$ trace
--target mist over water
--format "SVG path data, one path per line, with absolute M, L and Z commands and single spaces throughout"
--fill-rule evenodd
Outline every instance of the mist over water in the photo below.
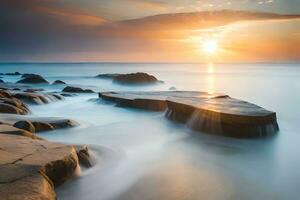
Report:
M 97 91 L 152 91 L 167 90 L 171 87 L 181 90 L 191 90 L 224 93 L 259 105 L 269 110 L 276 111 L 280 128 L 278 135 L 272 138 L 244 140 L 219 137 L 193 132 L 184 125 L 167 120 L 162 112 L 152 112 L 134 109 L 117 107 L 112 103 L 98 99 L 98 94 L 81 94 L 74 97 L 66 97 L 66 100 L 45 105 L 31 107 L 34 116 L 47 117 L 61 117 L 73 119 L 79 121 L 82 125 L 76 128 L 52 131 L 40 135 L 50 140 L 68 143 L 85 144 L 92 146 L 97 159 L 97 165 L 89 170 L 83 171 L 81 175 L 57 189 L 59 199 L 66 200 L 84 199 L 89 200 L 108 200 L 112 199 L 123 200 L 152 200 L 161 199 L 180 200 L 217 199 L 298 199 L 300 194 L 300 144 L 300 105 L 300 66 L 296 64 L 173 64 L 0 64 L 1 72 L 39 73 L 51 82 L 58 79 L 68 83 Z M 154 75 L 165 83 L 148 86 L 126 86 L 114 84 L 109 80 L 92 78 L 101 73 L 128 73 L 131 72 L 146 72 Z M 50 85 L 42 87 L 49 91 L 60 91 L 64 87 Z M 19 77 L 6 76 L 2 80 L 15 82 Z

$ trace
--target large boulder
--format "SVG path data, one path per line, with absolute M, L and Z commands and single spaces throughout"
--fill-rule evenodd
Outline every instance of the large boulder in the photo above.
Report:
M 142 73 L 140 72 L 138 73 L 124 74 L 116 76 L 113 78 L 113 82 L 123 84 L 145 84 L 154 83 L 158 82 L 157 78 L 152 75 L 146 74 L 148 73 Z
M 27 75 L 23 75 L 21 80 L 17 81 L 17 83 L 33 84 L 48 84 L 50 83 L 41 76 L 36 74 L 25 74 Z
M 237 99 L 232 98 L 227 95 L 215 93 L 198 92 L 190 91 L 166 91 L 164 92 L 105 92 L 98 94 L 102 99 L 116 102 L 118 105 L 158 111 L 166 111 L 166 117 L 171 120 L 184 123 L 189 127 L 195 130 L 211 134 L 230 137 L 243 138 L 263 137 L 265 136 L 274 135 L 279 129 L 275 112 L 270 111 L 251 103 Z
M 43 140 L 36 140 L 25 137 L 12 135 L 1 134 L 0 139 L 0 199 L 15 200 L 29 200 L 33 199 L 48 200 L 56 200 L 57 198 L 54 190 L 55 188 L 74 176 L 79 170 L 78 158 L 77 155 L 76 150 L 73 146 L 50 142 Z
M 94 93 L 94 91 L 89 89 L 84 89 L 77 87 L 68 86 L 66 87 L 62 90 L 62 92 L 75 93 Z
M 116 73 L 108 74 L 100 74 L 96 76 L 96 78 L 111 79 L 113 80 L 113 82 L 121 84 L 149 84 L 153 83 L 160 82 L 157 78 L 152 75 L 146 73 L 138 72 L 137 73 L 121 74 Z

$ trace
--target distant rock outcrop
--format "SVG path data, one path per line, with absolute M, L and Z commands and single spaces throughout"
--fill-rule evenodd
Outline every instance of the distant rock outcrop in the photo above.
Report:
M 90 89 L 84 89 L 77 87 L 68 86 L 66 87 L 62 90 L 62 92 L 75 93 L 94 93 L 94 91 Z
M 48 84 L 50 83 L 41 76 L 36 74 L 23 74 L 22 77 L 22 79 L 18 81 L 17 82 L 17 83 L 32 84 Z
M 67 84 L 63 81 L 59 80 L 55 80 L 52 84 L 53 85 L 62 85 Z
M 112 79 L 113 81 L 113 82 L 121 84 L 133 84 L 131 85 L 140 84 L 149 84 L 159 82 L 159 80 L 155 77 L 146 73 L 138 72 L 138 73 L 120 74 L 100 74 L 95 77 L 99 78 Z

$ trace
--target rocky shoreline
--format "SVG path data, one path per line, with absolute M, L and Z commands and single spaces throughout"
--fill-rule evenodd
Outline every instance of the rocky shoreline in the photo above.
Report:
M 94 93 L 93 90 L 71 86 L 60 80 L 54 81 L 54 85 L 59 84 L 65 87 L 59 92 L 45 92 L 42 85 L 50 85 L 48 81 L 38 74 L 22 74 L 17 72 L 5 74 L 11 76 L 20 76 L 21 80 L 16 83 L 0 82 L 0 189 L 1 199 L 8 200 L 35 199 L 52 200 L 57 199 L 54 189 L 80 172 L 81 167 L 90 168 L 93 164 L 89 148 L 85 146 L 68 145 L 44 140 L 38 133 L 51 130 L 76 127 L 78 123 L 70 119 L 52 118 L 38 118 L 30 116 L 31 111 L 29 105 L 41 105 L 63 100 L 67 97 L 85 93 Z M 131 107 L 154 111 L 165 111 L 165 116 L 172 121 L 186 124 L 189 128 L 205 133 L 227 137 L 244 138 L 262 137 L 276 134 L 279 129 L 275 112 L 269 111 L 256 105 L 221 94 L 212 94 L 204 92 L 182 91 L 165 91 L 161 92 L 100 92 L 98 96 L 104 100 L 115 102 L 118 106 Z M 160 82 L 151 75 L 140 73 L 122 75 L 118 74 L 105 74 L 96 76 L 100 78 L 108 78 L 114 80 L 118 76 L 123 84 L 142 84 Z
M 45 131 L 49 131 L 57 129 L 74 127 L 80 125 L 71 119 L 47 118 L 35 118 L 30 116 L 31 111 L 28 105 L 31 104 L 41 105 L 65 99 L 62 95 L 54 93 L 46 93 L 41 89 L 37 89 L 29 85 L 24 86 L 23 83 L 38 84 L 43 84 L 48 83 L 42 76 L 29 74 L 22 76 L 21 84 L 6 83 L 2 82 L 0 92 L 0 189 L 1 199 L 15 199 L 13 200 L 34 199 L 53 200 L 57 199 L 54 189 L 79 173 L 82 167 L 87 168 L 92 166 L 91 156 L 87 147 L 76 146 L 46 141 L 36 133 Z M 19 73 L 10 73 L 9 75 L 22 75 Z

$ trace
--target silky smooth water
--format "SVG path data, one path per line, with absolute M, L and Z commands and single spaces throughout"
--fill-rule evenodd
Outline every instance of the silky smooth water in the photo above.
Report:
M 34 116 L 49 117 L 64 117 L 79 121 L 82 125 L 76 128 L 52 131 L 40 135 L 52 141 L 92 145 L 97 159 L 97 165 L 90 169 L 83 171 L 81 176 L 65 184 L 57 189 L 59 199 L 66 200 L 86 199 L 91 200 L 108 200 L 112 199 L 129 200 L 155 200 L 159 199 L 176 200 L 221 199 L 298 199 L 300 195 L 300 122 L 300 64 L 121 64 L 101 64 L 97 63 L 83 64 L 78 64 L 0 64 L 1 72 L 39 73 L 51 82 L 57 79 L 62 80 L 70 84 L 93 89 L 97 91 L 140 91 L 167 90 L 172 86 L 179 90 L 192 90 L 225 93 L 233 97 L 249 101 L 271 110 L 276 111 L 280 128 L 277 136 L 270 138 L 245 140 L 217 137 L 191 131 L 184 125 L 169 121 L 164 117 L 164 113 L 117 107 L 112 103 L 98 99 L 96 94 L 84 94 L 73 97 L 67 97 L 66 100 L 45 105 L 31 107 Z M 152 74 L 165 83 L 148 86 L 127 86 L 115 84 L 109 80 L 93 78 L 99 73 L 126 73 L 139 71 Z M 64 86 L 38 86 L 50 91 L 60 91 Z M 2 80 L 14 82 L 20 78 L 19 76 L 3 76 Z

